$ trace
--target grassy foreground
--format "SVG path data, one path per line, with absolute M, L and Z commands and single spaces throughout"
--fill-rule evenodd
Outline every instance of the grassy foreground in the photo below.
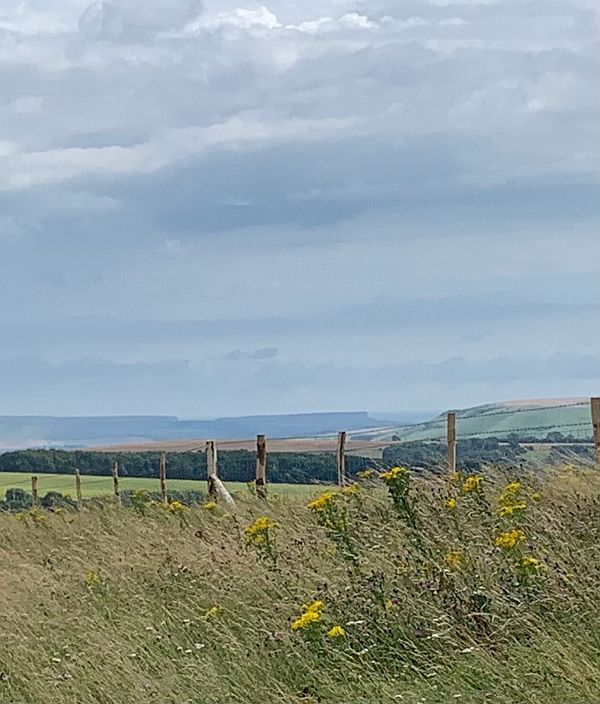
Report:
M 0 650 L 0 701 L 24 704 L 135 704 L 149 701 L 164 704 L 344 703 L 477 704 L 597 704 L 600 700 L 600 482 L 593 473 L 566 470 L 539 482 L 505 476 L 415 480 L 399 470 L 341 493 L 326 493 L 307 508 L 305 499 L 275 496 L 268 505 L 244 495 L 234 515 L 219 507 L 193 510 L 140 503 L 138 512 L 105 505 L 75 513 L 0 515 L 2 646 Z

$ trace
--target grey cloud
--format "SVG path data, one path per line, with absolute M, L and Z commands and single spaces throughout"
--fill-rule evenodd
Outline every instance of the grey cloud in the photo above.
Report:
M 142 0 L 100 0 L 89 5 L 82 14 L 79 20 L 79 28 L 89 37 L 102 40 L 136 41 L 169 29 L 178 29 L 197 16 L 202 10 L 201 0 L 154 0 L 150 2 Z
M 343 359 L 354 349 L 369 348 L 369 339 L 387 340 L 397 359 L 403 360 L 412 353 L 418 340 L 424 340 L 423 362 L 432 363 L 441 352 L 426 341 L 437 338 L 446 342 L 446 350 L 470 347 L 472 355 L 478 350 L 492 347 L 512 330 L 512 336 L 525 335 L 535 324 L 546 345 L 556 345 L 556 330 L 571 328 L 587 331 L 578 335 L 578 345 L 588 344 L 586 351 L 597 349 L 600 342 L 593 323 L 600 317 L 600 305 L 586 302 L 558 303 L 497 291 L 484 295 L 408 300 L 399 300 L 384 296 L 352 306 L 325 308 L 319 313 L 187 320 L 144 320 L 132 317 L 92 316 L 25 323 L 4 323 L 2 355 L 6 358 L 20 353 L 25 349 L 43 349 L 50 359 L 70 356 L 74 348 L 87 355 L 112 354 L 130 360 L 142 355 L 156 359 L 157 355 L 185 353 L 193 364 L 209 348 L 216 349 L 209 359 L 216 363 L 242 364 L 249 362 L 276 358 L 283 360 L 299 355 L 297 350 L 312 348 L 322 339 L 320 354 L 322 360 Z M 378 363 L 387 357 L 379 341 L 369 354 L 373 363 Z M 64 288 L 68 280 L 64 277 L 46 278 L 49 284 Z M 411 339 L 415 341 L 407 353 L 404 349 Z M 224 352 L 232 345 L 245 345 Z M 521 343 L 521 349 L 530 348 L 529 344 Z M 568 280 L 561 285 L 568 288 Z
M 391 379 L 409 387 L 415 378 L 433 401 L 422 406 L 457 405 L 456 389 L 445 399 L 446 377 L 464 378 L 465 401 L 488 400 L 498 394 L 572 391 L 594 365 L 580 356 L 598 352 L 599 205 L 597 175 L 599 162 L 598 5 L 590 0 L 424 1 L 274 0 L 263 7 L 225 0 L 108 0 L 91 4 L 86 0 L 5 0 L 0 15 L 0 287 L 4 359 L 11 358 L 12 402 L 35 413 L 40 405 L 93 411 L 99 377 L 123 409 L 131 402 L 153 409 L 166 397 L 192 412 L 196 397 L 212 394 L 225 414 L 239 401 L 251 412 L 287 404 L 289 410 L 331 407 L 395 407 Z M 28 369 L 39 384 L 39 395 L 23 381 Z M 536 347 L 547 352 L 543 359 L 529 356 Z M 97 405 L 110 413 L 108 393 Z M 364 403 L 370 393 L 382 403 Z M 372 365 L 356 362 L 367 353 Z
M 137 55 L 122 47 L 100 46 L 72 37 L 72 57 L 49 90 L 44 71 L 30 73 L 26 81 L 15 82 L 11 101 L 20 99 L 15 90 L 43 96 L 43 134 L 55 134 L 63 149 L 38 144 L 34 153 L 9 155 L 6 180 L 8 188 L 105 172 L 112 175 L 150 173 L 197 154 L 197 135 L 238 115 L 242 133 L 261 123 L 273 138 L 292 115 L 299 121 L 345 120 L 348 140 L 377 135 L 382 146 L 401 152 L 411 134 L 425 137 L 414 149 L 424 151 L 423 169 L 413 174 L 414 188 L 429 188 L 434 174 L 425 154 L 429 140 L 431 152 L 441 151 L 435 181 L 497 183 L 508 178 L 527 180 L 533 168 L 536 179 L 547 172 L 591 174 L 598 153 L 580 163 L 572 159 L 573 147 L 591 142 L 596 131 L 588 113 L 598 111 L 598 101 L 588 88 L 597 70 L 597 53 L 592 33 L 580 17 L 583 12 L 573 5 L 566 17 L 578 19 L 566 24 L 576 43 L 562 45 L 552 27 L 565 19 L 565 7 L 508 3 L 460 9 L 473 14 L 461 24 L 441 24 L 443 18 L 453 19 L 454 8 L 415 3 L 411 11 L 433 16 L 410 27 L 381 22 L 386 15 L 394 19 L 394 6 L 379 7 L 380 20 L 363 25 L 340 20 L 352 6 L 329 7 L 336 20 L 336 33 L 315 39 L 288 28 L 285 19 L 255 36 L 252 32 L 222 36 L 206 27 L 198 34 L 161 35 L 160 28 L 165 30 L 195 13 L 186 0 L 179 3 L 103 3 L 91 6 L 89 14 L 103 18 L 118 16 L 117 28 L 139 27 L 154 34 L 153 45 Z M 467 45 L 448 51 L 430 46 L 425 39 L 450 32 L 463 38 L 484 33 L 513 38 L 515 31 L 523 32 L 523 38 L 539 37 L 544 47 Z M 359 152 L 343 183 L 331 187 L 352 186 L 353 171 L 360 186 L 363 169 L 370 166 L 368 149 Z M 192 128 L 187 143 L 174 146 L 173 134 Z M 27 130 L 28 141 L 36 140 L 36 121 Z M 21 123 L 13 118 L 14 134 L 19 135 Z M 279 156 L 279 165 L 289 161 L 284 149 Z M 379 143 L 373 140 L 373 153 L 381 155 Z M 202 17 L 229 15 L 207 11 Z M 554 136 L 550 145 L 544 134 L 551 130 Z M 144 95 L 130 87 L 145 85 Z M 444 170 L 448 157 L 452 168 Z M 533 33 L 533 22 L 541 24 Z
M 124 364 L 102 359 L 69 360 L 54 364 L 31 358 L 0 361 L 0 376 L 5 394 L 5 413 L 20 414 L 36 402 L 40 413 L 50 413 L 55 394 L 67 395 L 63 406 L 65 414 L 114 413 L 175 413 L 199 416 L 256 412 L 284 412 L 307 410 L 306 399 L 310 399 L 310 407 L 318 410 L 336 407 L 336 399 L 346 406 L 362 407 L 372 396 L 372 386 L 385 384 L 385 389 L 376 399 L 388 403 L 396 397 L 397 408 L 407 401 L 413 408 L 428 408 L 439 403 L 439 398 L 423 398 L 423 390 L 437 385 L 445 390 L 448 398 L 461 395 L 467 397 L 470 389 L 486 386 L 502 396 L 502 389 L 516 382 L 527 384 L 544 382 L 547 388 L 556 387 L 556 377 L 566 380 L 572 389 L 581 392 L 600 374 L 600 361 L 597 356 L 556 354 L 504 357 L 470 360 L 461 357 L 449 358 L 433 364 L 415 360 L 393 365 L 376 365 L 306 364 L 298 360 L 278 361 L 271 359 L 247 361 L 248 365 L 239 367 L 224 359 L 221 363 L 211 358 L 192 365 L 186 360 L 166 360 L 154 363 L 137 362 Z
M 230 362 L 242 362 L 256 360 L 272 359 L 277 356 L 279 350 L 275 347 L 267 347 L 251 351 L 244 351 L 237 349 L 231 351 L 221 356 L 221 359 Z

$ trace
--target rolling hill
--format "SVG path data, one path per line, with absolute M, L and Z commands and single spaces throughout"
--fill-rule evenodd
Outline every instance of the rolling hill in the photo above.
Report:
M 583 440 L 591 437 L 592 431 L 589 398 L 557 398 L 507 401 L 457 410 L 457 437 L 505 437 L 514 432 L 521 437 L 545 437 L 549 433 L 557 433 Z M 376 440 L 394 439 L 409 440 L 419 440 L 443 438 L 446 432 L 446 412 L 424 423 L 376 429 L 369 432 L 369 438 Z
M 219 418 L 203 420 L 182 420 L 174 416 L 101 416 L 63 417 L 41 416 L 0 416 L 0 451 L 39 447 L 81 448 L 95 446 L 130 444 L 141 444 L 154 441 L 183 441 L 204 438 L 235 439 L 250 438 L 259 433 L 264 433 L 273 438 L 302 438 L 334 433 L 342 429 L 375 428 L 390 425 L 390 421 L 380 420 L 371 416 L 366 412 L 305 413 L 282 415 L 261 415 Z M 412 422 L 415 416 L 407 413 L 403 418 L 404 422 Z

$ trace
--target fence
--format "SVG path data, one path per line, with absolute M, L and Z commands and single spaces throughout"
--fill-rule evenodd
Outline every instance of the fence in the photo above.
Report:
M 369 441 L 348 446 L 353 434 L 342 431 L 338 433 L 334 451 L 335 455 L 335 473 L 337 484 L 342 488 L 347 482 L 347 457 L 370 451 L 379 445 L 405 445 L 411 442 L 428 443 L 434 442 L 439 443 L 444 437 L 441 433 L 445 432 L 445 441 L 447 450 L 446 469 L 456 471 L 461 440 L 511 433 L 510 428 L 501 431 L 496 430 L 460 434 L 460 424 L 471 418 L 484 418 L 532 413 L 548 410 L 555 410 L 588 406 L 588 401 L 565 404 L 503 410 L 494 410 L 480 415 L 458 414 L 454 411 L 447 413 L 446 418 L 400 427 L 398 431 L 418 431 L 419 439 L 375 442 Z M 241 480 L 254 483 L 257 495 L 264 500 L 268 495 L 268 472 L 267 449 L 268 440 L 264 434 L 259 434 L 256 439 L 255 457 L 249 457 L 240 470 Z M 590 401 L 591 420 L 557 425 L 534 425 L 519 429 L 519 433 L 570 430 L 586 427 L 591 429 L 594 448 L 595 467 L 600 470 L 600 397 L 593 397 Z M 212 440 L 194 450 L 206 452 L 208 492 L 215 500 L 220 496 L 215 485 L 219 480 L 217 449 L 226 449 L 234 445 L 239 445 L 239 441 L 219 441 Z M 168 500 L 167 484 L 168 462 L 167 453 L 163 451 L 159 454 L 158 469 L 158 488 L 160 497 L 163 502 Z M 117 505 L 121 503 L 121 490 L 118 461 L 113 461 L 111 468 L 113 497 Z M 22 482 L 11 482 L 10 488 L 17 488 L 26 484 L 30 485 L 32 506 L 39 504 L 38 475 Z M 74 485 L 77 504 L 80 508 L 83 500 L 81 473 L 76 468 L 74 475 Z M 302 454 L 332 455 L 322 447 L 317 449 L 301 449 Z M 86 481 L 86 488 L 95 482 L 105 484 L 106 478 L 99 478 Z M 291 441 L 295 438 L 276 438 L 277 441 Z M 430 437 L 426 434 L 428 430 L 432 431 Z

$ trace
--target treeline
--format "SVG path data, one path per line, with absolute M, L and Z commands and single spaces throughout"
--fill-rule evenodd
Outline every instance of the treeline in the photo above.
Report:
M 460 439 L 457 461 L 457 468 L 472 471 L 476 471 L 485 465 L 505 465 L 509 464 L 513 466 L 520 464 L 527 450 L 518 443 L 511 443 L 496 438 L 478 439 L 480 438 Z M 445 468 L 447 461 L 447 450 L 445 442 L 435 443 L 428 443 L 420 441 L 414 441 L 400 445 L 390 446 L 383 451 L 383 461 L 388 464 L 399 464 L 414 468 L 422 467 L 430 469 L 438 467 Z
M 53 450 L 23 450 L 0 454 L 0 471 L 42 474 L 48 473 L 73 474 L 76 468 L 84 475 L 110 476 L 113 461 L 118 461 L 120 477 L 158 477 L 159 452 L 114 453 Z M 269 453 L 267 459 L 267 480 L 274 483 L 298 483 L 331 482 L 336 480 L 337 471 L 334 453 Z M 217 455 L 219 476 L 225 481 L 237 481 L 246 482 L 254 479 L 256 462 L 255 453 L 244 450 L 221 452 Z M 202 452 L 181 452 L 167 454 L 167 477 L 171 479 L 185 479 L 204 480 L 207 475 L 206 455 Z M 374 464 L 370 459 L 348 456 L 346 460 L 346 469 L 349 476 Z
M 565 434 L 558 431 L 548 432 L 544 437 L 533 435 L 528 436 L 515 433 L 511 433 L 506 437 L 506 441 L 512 443 L 530 443 L 534 444 L 539 443 L 559 443 L 579 445 L 586 443 L 593 443 L 593 437 L 591 436 L 587 438 L 576 437 L 573 433 Z

